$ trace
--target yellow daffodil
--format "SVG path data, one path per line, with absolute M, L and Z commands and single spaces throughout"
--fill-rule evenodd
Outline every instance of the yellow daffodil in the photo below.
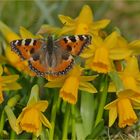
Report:
M 2 76 L 3 72 L 3 69 L 1 65 L 0 66 L 0 103 L 2 103 L 4 99 L 3 98 L 3 93 L 1 92 L 8 90 L 17 90 L 21 88 L 21 86 L 15 81 L 20 77 L 17 75 L 12 75 L 6 76 Z
M 132 51 L 125 45 L 123 40 L 120 41 L 120 36 L 117 32 L 113 32 L 103 40 L 103 39 L 97 36 L 94 36 L 93 40 L 92 38 L 92 43 L 89 47 L 89 49 L 86 49 L 81 56 L 87 59 L 86 62 L 86 66 L 91 69 L 100 73 L 107 73 L 111 71 L 113 67 L 113 63 L 112 60 L 121 60 L 131 55 L 132 53 Z M 122 45 L 119 45 L 120 44 Z
M 34 73 L 29 70 L 31 69 L 29 69 L 27 61 L 22 61 L 18 55 L 12 51 L 11 50 L 11 49 L 9 45 L 10 44 L 6 45 L 5 46 L 5 55 L 11 65 L 18 69 L 18 70 L 23 71 L 31 75 L 32 76 L 36 75 Z M 9 43 L 14 40 L 24 38 L 35 38 L 38 36 L 35 36 L 30 32 L 25 29 L 26 28 L 20 27 L 20 35 L 22 36 L 20 36 L 15 33 L 6 25 L 1 21 L 0 22 L 0 33 L 1 31 L 3 35 L 7 41 Z
M 79 16 L 74 19 L 71 18 L 67 16 L 59 15 L 59 18 L 64 25 L 64 27 L 62 29 L 61 34 L 71 33 L 74 34 L 87 34 L 92 33 L 90 34 L 98 35 L 99 31 L 104 28 L 109 24 L 110 20 L 106 19 L 98 21 L 94 21 L 93 14 L 91 9 L 88 5 L 84 5 L 79 15 Z
M 39 136 L 42 130 L 42 122 L 46 127 L 51 128 L 51 125 L 47 118 L 44 116 L 42 112 L 46 112 L 44 111 L 46 110 L 48 106 L 48 102 L 46 100 L 42 101 L 40 100 L 39 102 L 38 97 L 39 89 L 37 85 L 35 85 L 32 89 L 31 93 L 30 98 L 26 107 L 24 108 L 23 109 L 17 120 L 16 124 L 21 131 L 25 131 L 31 133 L 32 133 L 37 136 Z
M 120 77 L 123 83 L 125 89 L 129 89 L 134 91 L 135 92 L 140 93 L 140 73 L 138 64 L 137 59 L 137 58 L 133 56 L 134 57 L 131 57 L 127 59 L 127 63 L 126 67 L 123 72 L 119 72 Z
M 122 90 L 117 91 L 117 93 L 118 99 L 117 99 L 114 101 L 105 106 L 105 109 L 109 110 L 109 126 L 113 126 L 112 125 L 116 119 L 118 113 L 119 121 L 119 127 L 124 127 L 127 125 L 131 126 L 131 125 L 135 123 L 138 119 L 133 109 L 133 108 L 138 109 L 140 109 L 140 74 L 138 64 L 136 57 L 133 57 L 135 56 L 127 58 L 126 65 L 126 66 L 124 70 L 125 71 L 119 72 L 120 80 L 121 78 L 123 86 Z
M 138 121 L 138 119 L 133 108 L 138 109 L 140 109 L 140 100 L 137 99 L 140 99 L 140 95 L 136 93 L 131 91 L 132 90 L 125 90 L 121 91 L 118 95 L 118 99 L 117 99 L 114 101 L 105 106 L 105 109 L 108 110 L 109 110 L 109 127 L 111 127 L 115 121 L 117 117 L 118 114 L 119 122 L 118 124 L 120 128 L 122 128 L 126 126 L 126 125 L 130 126 L 134 124 L 134 123 Z M 135 104 L 135 106 L 132 105 Z
M 66 76 L 60 79 L 56 79 L 47 83 L 45 86 L 46 87 L 54 88 L 55 87 L 63 87 L 60 90 L 60 95 L 59 95 L 63 100 L 68 102 L 72 104 L 75 104 L 77 102 L 78 90 L 78 89 L 81 90 L 86 91 L 90 93 L 95 93 L 96 91 L 96 90 L 92 84 L 87 81 L 90 81 L 95 79 L 95 76 L 81 76 L 82 72 L 81 68 L 79 66 L 75 66 L 71 72 Z

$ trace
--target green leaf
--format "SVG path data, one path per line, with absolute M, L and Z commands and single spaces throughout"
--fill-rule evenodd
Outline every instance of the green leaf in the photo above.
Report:
M 78 140 L 85 140 L 86 136 L 84 131 L 84 127 L 82 119 L 79 111 L 78 108 L 75 107 L 75 111 L 76 115 L 75 113 L 76 117 L 76 123 L 75 121 L 76 130 L 76 135 Z
M 100 135 L 104 128 L 104 120 L 101 120 L 98 124 L 97 126 L 92 129 L 92 133 L 86 137 L 86 140 L 93 139 L 94 139 Z
M 95 116 L 94 111 L 95 113 L 94 108 L 94 97 L 93 95 L 86 92 L 80 92 L 82 93 L 81 96 L 81 106 L 80 110 L 83 123 L 84 128 L 84 132 L 86 136 L 90 134 L 92 129 L 92 127 L 94 123 L 94 114 Z

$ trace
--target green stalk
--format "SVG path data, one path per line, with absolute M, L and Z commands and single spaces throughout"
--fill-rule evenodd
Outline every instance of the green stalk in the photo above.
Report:
M 75 126 L 75 106 L 73 105 L 71 106 L 72 118 L 72 140 L 76 140 Z
M 11 130 L 10 139 L 10 140 L 14 140 L 16 135 L 15 131 Z
M 54 135 L 55 122 L 57 110 L 58 97 L 58 93 L 55 92 L 54 95 L 53 103 L 51 115 L 51 124 L 52 128 L 50 129 L 49 136 L 49 140 L 53 140 L 54 138 L 53 139 Z
M 98 111 L 95 123 L 95 127 L 96 127 L 98 123 L 102 120 L 103 112 L 104 112 L 104 108 L 106 101 L 108 89 L 108 76 L 107 74 L 103 80 L 103 83 L 101 83 L 102 85 L 101 89 L 102 87 L 103 89 L 101 92 L 101 97 Z
M 68 126 L 69 119 L 70 111 L 70 104 L 67 103 L 66 105 L 66 109 L 64 119 L 63 126 L 62 139 L 63 140 L 67 140 Z
M 0 122 L 0 134 L 2 131 L 4 126 L 5 120 L 5 113 L 6 112 L 2 111 Z
M 37 140 L 37 138 L 33 133 L 32 138 L 32 140 Z

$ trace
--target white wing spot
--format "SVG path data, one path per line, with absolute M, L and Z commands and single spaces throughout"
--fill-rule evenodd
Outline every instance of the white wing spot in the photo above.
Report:
M 31 41 L 29 45 L 32 46 L 33 46 L 34 40 L 32 38 Z
M 66 37 L 66 38 L 69 44 L 71 41 L 69 38 L 70 37 Z
M 25 44 L 26 39 L 23 39 L 22 41 L 22 45 L 26 45 Z

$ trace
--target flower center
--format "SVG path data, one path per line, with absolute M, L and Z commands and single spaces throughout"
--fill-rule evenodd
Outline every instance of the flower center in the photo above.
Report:
M 75 34 L 87 34 L 89 31 L 89 29 L 87 25 L 83 23 L 79 23 L 76 29 Z

